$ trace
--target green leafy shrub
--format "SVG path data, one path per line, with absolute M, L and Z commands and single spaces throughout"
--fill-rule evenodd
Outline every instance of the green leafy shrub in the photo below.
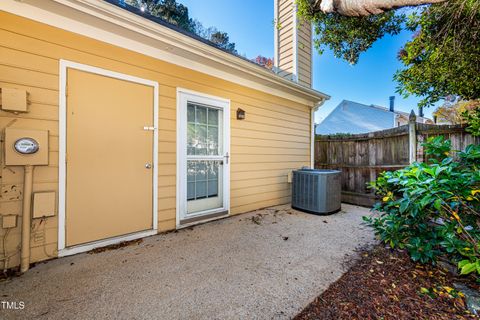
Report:
M 480 100 L 476 100 L 472 101 L 467 105 L 467 109 L 462 113 L 462 116 L 465 121 L 468 125 L 466 129 L 466 131 L 470 133 L 474 136 L 480 136 Z
M 413 260 L 425 263 L 435 263 L 441 255 L 459 266 L 462 275 L 474 272 L 480 274 L 480 170 L 480 145 L 470 145 L 462 152 L 458 152 L 453 158 L 450 142 L 442 137 L 429 138 L 424 146 L 429 157 L 428 163 L 415 163 L 401 170 L 382 173 L 371 186 L 382 200 L 373 207 L 380 214 L 364 218 L 374 229 L 378 237 L 393 248 L 406 249 Z
M 450 140 L 445 140 L 443 136 L 436 136 L 438 137 L 433 137 L 427 140 L 427 142 L 423 143 L 425 155 L 431 159 L 430 161 L 433 161 L 433 159 L 441 160 L 449 156 L 452 148 Z

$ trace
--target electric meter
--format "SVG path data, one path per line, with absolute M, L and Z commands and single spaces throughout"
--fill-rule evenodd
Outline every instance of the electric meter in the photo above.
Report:
M 5 160 L 5 165 L 10 166 L 33 165 L 49 165 L 49 132 L 46 130 L 37 130 L 18 128 L 6 127 L 4 133 L 5 140 L 4 144 Z
M 31 138 L 21 138 L 17 140 L 16 140 L 14 144 L 14 147 L 16 151 L 22 154 L 32 154 L 36 153 L 39 149 L 39 145 L 37 141 L 35 139 Z

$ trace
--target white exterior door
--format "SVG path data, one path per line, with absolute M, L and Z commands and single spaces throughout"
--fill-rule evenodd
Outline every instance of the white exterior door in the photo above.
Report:
M 178 100 L 178 215 L 177 224 L 183 225 L 228 214 L 229 206 L 229 166 L 230 162 L 229 151 L 229 124 L 230 120 L 229 101 L 222 99 L 179 90 Z

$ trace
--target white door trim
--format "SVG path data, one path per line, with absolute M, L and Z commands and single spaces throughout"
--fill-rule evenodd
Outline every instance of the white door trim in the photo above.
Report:
M 100 68 L 74 62 L 60 59 L 59 96 L 59 183 L 58 228 L 58 255 L 63 256 L 73 254 L 90 250 L 97 247 L 109 245 L 142 237 L 151 235 L 157 233 L 158 225 L 158 106 L 159 86 L 157 82 L 128 75 Z M 153 179 L 152 183 L 153 195 L 152 229 L 141 232 L 107 239 L 68 248 L 66 248 L 65 238 L 66 218 L 66 141 L 67 128 L 66 113 L 67 108 L 66 103 L 67 70 L 69 68 L 118 79 L 153 87 L 154 91 L 153 123 L 154 127 L 153 158 Z
M 182 212 L 187 210 L 186 205 L 187 184 L 186 183 L 186 156 L 185 152 L 186 146 L 186 130 L 186 114 L 182 108 L 182 103 L 185 97 L 187 97 L 203 104 L 213 104 L 222 108 L 223 112 L 224 133 L 223 136 L 225 150 L 223 150 L 224 156 L 227 152 L 230 156 L 230 100 L 182 88 L 177 88 L 177 93 L 176 97 L 177 101 L 177 145 L 176 200 L 176 225 L 177 229 L 196 224 L 225 217 L 225 215 L 213 218 L 206 218 L 197 222 L 182 224 L 180 222 Z M 230 158 L 226 164 L 226 161 L 224 166 L 223 187 L 223 208 L 199 212 L 195 216 L 207 214 L 213 214 L 219 211 L 226 211 L 230 215 Z

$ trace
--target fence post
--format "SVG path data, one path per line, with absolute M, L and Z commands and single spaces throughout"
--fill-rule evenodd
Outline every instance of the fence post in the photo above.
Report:
M 409 163 L 412 164 L 412 163 L 417 161 L 417 146 L 416 125 L 416 116 L 414 111 L 412 110 L 409 116 L 408 130 L 409 136 Z
M 368 136 L 368 152 L 369 162 L 368 164 L 370 168 L 369 169 L 370 180 L 368 181 L 375 181 L 376 179 L 376 175 L 377 171 L 375 167 L 377 165 L 376 161 L 377 157 L 377 152 L 376 147 L 377 147 L 375 139 L 373 133 L 369 133 Z M 371 193 L 373 193 L 373 189 L 372 188 Z

